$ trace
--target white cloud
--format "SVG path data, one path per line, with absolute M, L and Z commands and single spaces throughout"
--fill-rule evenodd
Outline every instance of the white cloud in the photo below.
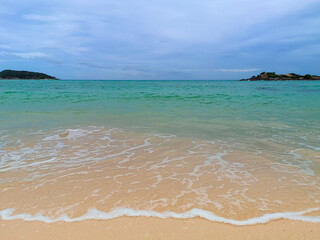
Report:
M 1 53 L 0 51 L 0 56 L 10 56 L 22 58 L 27 59 L 39 58 L 43 58 L 48 57 L 48 55 L 44 53 L 38 52 L 14 52 L 2 51 Z
M 39 52 L 16 52 L 0 51 L 0 58 L 1 56 L 8 57 L 22 59 L 30 60 L 35 59 L 40 59 L 53 64 L 58 65 L 62 64 L 62 61 L 55 58 L 45 53 Z
M 27 15 L 23 15 L 22 17 L 27 20 L 41 21 L 46 22 L 50 22 L 57 21 L 58 19 L 58 17 L 54 16 L 46 15 L 30 14 L 25 14 Z
M 48 55 L 44 53 L 38 52 L 28 52 L 26 53 L 10 53 L 14 56 L 20 57 L 26 59 L 40 58 L 44 58 L 48 57 Z
M 252 68 L 250 69 L 217 69 L 218 71 L 225 72 L 240 73 L 248 72 L 252 72 L 260 70 L 259 68 Z

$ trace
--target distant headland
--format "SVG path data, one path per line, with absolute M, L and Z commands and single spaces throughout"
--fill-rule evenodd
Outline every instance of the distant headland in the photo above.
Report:
M 274 72 L 262 72 L 262 73 L 256 76 L 252 76 L 251 78 L 247 79 L 242 79 L 239 81 L 281 81 L 300 80 L 320 80 L 320 76 L 312 75 L 309 74 L 305 75 L 299 75 L 294 73 L 284 74 L 277 74 Z
M 0 79 L 15 79 L 34 80 L 47 80 L 45 79 L 54 80 L 58 80 L 57 78 L 43 73 L 26 71 L 5 70 L 4 70 L 1 72 L 0 73 Z

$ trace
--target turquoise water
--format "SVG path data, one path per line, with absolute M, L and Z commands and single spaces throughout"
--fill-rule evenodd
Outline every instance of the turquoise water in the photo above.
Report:
M 2 80 L 0 84 L 0 130 L 8 130 L 17 131 L 23 129 L 49 129 L 78 126 L 95 126 L 118 127 L 126 129 L 139 129 L 139 131 L 147 131 L 212 140 L 216 139 L 237 141 L 254 145 L 269 138 L 284 144 L 300 145 L 304 144 L 316 148 L 320 147 L 320 81 L 256 82 L 220 81 L 34 81 Z

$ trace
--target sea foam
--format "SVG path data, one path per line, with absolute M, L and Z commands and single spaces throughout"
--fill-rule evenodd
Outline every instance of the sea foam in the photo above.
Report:
M 115 209 L 110 212 L 103 212 L 94 208 L 88 210 L 86 214 L 76 218 L 70 218 L 68 215 L 64 214 L 56 218 L 52 218 L 38 214 L 34 215 L 28 214 L 13 214 L 15 210 L 11 208 L 0 211 L 0 217 L 4 220 L 14 220 L 18 219 L 26 221 L 38 221 L 47 223 L 62 222 L 77 222 L 87 220 L 108 220 L 125 216 L 130 217 L 153 217 L 165 219 L 166 218 L 183 219 L 187 219 L 199 217 L 214 222 L 225 223 L 240 226 L 260 224 L 266 223 L 274 220 L 285 219 L 316 223 L 320 223 L 320 216 L 305 216 L 305 214 L 319 210 L 320 208 L 313 208 L 302 211 L 294 212 L 287 212 L 266 214 L 261 216 L 252 218 L 245 220 L 238 220 L 230 219 L 218 216 L 211 212 L 201 209 L 193 209 L 189 211 L 181 213 L 167 211 L 162 213 L 153 211 L 143 210 L 136 210 L 129 208 L 119 208 Z

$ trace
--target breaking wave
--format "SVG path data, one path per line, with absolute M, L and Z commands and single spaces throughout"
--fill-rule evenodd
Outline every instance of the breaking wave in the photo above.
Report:
M 131 208 L 119 208 L 115 209 L 110 212 L 103 212 L 96 209 L 95 208 L 89 209 L 87 213 L 77 218 L 70 218 L 68 215 L 64 214 L 56 218 L 52 218 L 38 214 L 34 215 L 28 214 L 13 214 L 15 210 L 11 208 L 0 211 L 0 217 L 4 220 L 16 220 L 18 219 L 26 221 L 38 221 L 47 223 L 62 222 L 77 222 L 87 220 L 108 220 L 126 216 L 129 217 L 153 217 L 165 219 L 166 218 L 183 219 L 187 219 L 199 217 L 210 221 L 240 226 L 261 224 L 270 222 L 270 221 L 282 219 L 302 221 L 307 222 L 320 223 L 320 216 L 305 216 L 305 214 L 320 210 L 317 208 L 313 208 L 302 211 L 294 212 L 288 212 L 265 214 L 261 216 L 247 219 L 248 220 L 238 220 L 230 219 L 218 216 L 211 212 L 204 210 L 195 208 L 187 212 L 179 213 L 167 211 L 162 213 L 153 211 L 141 210 L 135 210 Z

